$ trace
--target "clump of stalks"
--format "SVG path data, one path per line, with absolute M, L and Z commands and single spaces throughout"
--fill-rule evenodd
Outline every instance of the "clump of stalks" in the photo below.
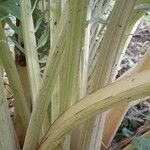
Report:
M 3 86 L 4 78 L 0 75 L 0 104 L 1 108 L 0 127 L 0 148 L 4 150 L 17 150 L 21 149 L 26 150 L 45 150 L 49 149 L 80 150 L 94 150 L 105 149 L 110 146 L 112 140 L 125 114 L 130 106 L 142 100 L 146 97 L 150 96 L 150 47 L 144 57 L 134 69 L 129 71 L 116 81 L 115 78 L 122 58 L 132 36 L 127 36 L 134 32 L 140 19 L 147 11 L 149 0 L 79 0 L 48 0 L 17 0 L 13 1 L 7 0 L 5 1 L 0 1 L 0 8 L 2 8 L 2 12 L 0 11 L 0 63 L 1 75 L 3 70 L 6 72 L 15 102 L 14 105 L 16 116 L 13 123 L 10 118 L 7 102 L 7 94 Z M 7 23 L 14 32 L 14 34 L 11 38 L 15 45 L 14 50 L 17 59 L 14 59 L 10 51 L 4 27 Z M 16 23 L 10 21 L 9 14 L 16 19 Z M 17 60 L 24 60 L 24 65 Z

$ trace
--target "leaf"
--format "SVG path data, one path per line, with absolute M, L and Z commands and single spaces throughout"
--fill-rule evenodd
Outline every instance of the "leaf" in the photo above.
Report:
M 12 30 L 16 33 L 22 38 L 23 38 L 23 34 L 21 28 L 16 26 L 14 23 L 12 23 L 11 19 L 7 18 L 6 21 Z
M 35 27 L 34 31 L 35 31 L 38 38 L 41 37 L 38 35 L 41 35 L 41 31 L 43 34 L 43 31 L 45 28 L 46 23 L 44 19 L 46 12 L 47 11 L 42 12 L 41 10 L 37 9 L 35 9 L 33 13 L 34 25 L 34 29 Z
M 19 3 L 19 0 L 0 0 L 0 2 L 3 1 L 7 1 L 15 3 Z
M 150 148 L 150 139 L 148 138 L 141 137 L 138 137 L 134 138 L 134 139 L 131 143 L 132 146 L 137 150 L 149 150 Z
M 46 63 L 48 56 L 45 55 L 44 57 L 39 60 L 39 63 Z
M 4 9 L 0 7 L 0 18 L 7 16 L 8 16 L 8 14 Z
M 46 26 L 46 27 L 43 34 L 38 40 L 37 48 L 39 49 L 40 48 L 44 46 L 47 41 L 47 40 L 49 36 L 49 26 Z
M 13 36 L 9 36 L 9 37 L 16 46 L 21 52 L 25 54 L 25 51 L 22 47 L 15 39 Z
M 131 122 L 134 121 L 140 122 L 144 122 L 144 120 L 142 118 L 133 116 L 131 115 L 132 116 L 127 116 L 127 117 Z
M 125 137 L 129 137 L 134 134 L 134 133 L 127 129 L 128 128 L 123 127 L 122 129 L 122 133 Z
M 150 4 L 145 3 L 135 6 L 135 10 L 142 11 L 150 11 Z
M 0 1 L 0 9 L 4 9 L 7 13 L 9 13 L 20 20 L 21 16 L 20 15 L 20 10 L 19 6 L 16 5 L 15 1 L 5 0 L 6 1 L 2 0 L 4 1 Z
M 133 117 L 133 121 L 134 120 L 138 122 L 142 122 L 141 123 L 145 121 L 141 118 L 139 117 Z
M 37 22 L 35 28 L 35 33 L 39 28 L 39 27 L 41 24 L 43 20 L 43 17 L 40 17 Z
M 2 16 L 1 14 L 0 18 L 0 22 L 3 21 L 9 17 L 8 15 L 4 15 Z

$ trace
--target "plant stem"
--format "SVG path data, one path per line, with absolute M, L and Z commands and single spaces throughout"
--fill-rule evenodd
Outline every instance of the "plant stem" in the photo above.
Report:
M 47 148 L 52 149 L 61 142 L 64 137 L 68 132 L 82 123 L 87 120 L 99 113 L 101 113 L 109 109 L 114 106 L 123 102 L 130 102 L 136 100 L 140 98 L 149 96 L 150 94 L 150 77 L 149 79 L 150 70 L 147 70 L 118 81 L 107 86 L 84 98 L 83 99 L 72 106 L 55 121 L 42 141 L 40 145 L 40 150 L 46 150 Z
M 26 100 L 24 94 L 20 79 L 19 80 L 19 75 L 18 75 L 16 67 L 12 56 L 7 43 L 6 40 L 3 27 L 2 27 L 0 23 L 0 58 L 2 62 L 8 77 L 8 80 L 9 78 L 11 88 L 12 88 L 15 99 L 17 112 L 20 117 L 20 119 L 25 131 L 26 131 L 28 126 L 30 115 Z
M 107 114 L 104 130 L 103 137 L 103 142 L 105 145 L 105 146 L 109 147 L 110 144 L 122 121 L 125 115 L 130 107 L 130 105 L 126 103 L 125 104 L 119 105 L 114 108 L 111 109 L 113 110 L 108 111 Z M 121 48 L 123 50 L 119 61 L 117 66 L 115 67 L 118 67 L 120 65 L 122 58 L 124 55 L 126 49 L 130 41 L 132 36 L 128 36 L 130 37 L 124 37 L 124 38 L 121 45 L 122 45 Z M 137 13 L 137 15 L 134 14 L 137 12 L 134 12 L 131 19 L 130 18 L 131 23 L 129 23 L 128 28 L 126 33 L 129 34 L 130 34 L 132 29 L 136 22 L 142 15 L 143 14 Z M 134 72 L 134 70 L 132 69 L 130 70 L 133 70 L 128 72 L 121 77 L 121 78 L 127 75 L 127 74 L 131 74 L 132 71 Z M 115 80 L 116 75 L 118 70 L 116 68 L 116 73 L 114 73 L 114 77 L 113 75 L 112 80 Z M 111 127 L 110 129 L 110 123 L 114 122 L 114 123 Z M 120 113 L 116 113 L 116 111 L 117 109 L 117 112 L 121 112 Z M 102 150 L 103 148 L 105 149 L 102 145 Z M 136 28 L 132 30 L 136 31 L 135 30 Z M 109 127 L 108 125 L 109 123 Z M 137 25 L 136 26 L 137 28 Z
M 117 0 L 115 4 L 112 12 L 110 17 L 108 21 L 109 22 L 107 26 L 106 32 L 104 35 L 103 40 L 99 47 L 99 55 L 97 58 L 97 62 L 95 68 L 96 73 L 95 71 L 94 85 L 96 85 L 92 91 L 90 91 L 90 93 L 108 84 L 112 81 L 112 76 L 114 76 L 116 65 L 118 61 L 122 51 L 120 48 L 121 44 L 121 40 L 122 41 L 130 18 L 135 5 L 136 0 L 131 0 L 133 1 L 127 0 Z M 103 133 L 103 129 L 105 121 L 106 113 L 105 113 L 98 116 L 97 117 L 93 126 L 93 133 L 92 137 L 90 141 L 91 145 L 90 144 L 90 149 L 100 149 L 101 142 Z M 99 140 L 96 139 L 98 138 Z
M 20 3 L 21 21 L 23 31 L 23 35 L 25 48 L 25 52 L 27 63 L 27 67 L 29 79 L 31 94 L 32 98 L 32 103 L 34 104 L 37 97 L 37 95 L 39 90 L 40 80 L 41 82 L 40 75 L 40 70 L 38 60 L 37 48 L 35 36 L 34 29 L 33 19 L 32 16 L 32 12 L 30 0 L 21 0 Z
M 19 144 L 16 136 L 12 121 L 10 117 L 10 116 L 7 100 L 6 95 L 5 97 L 4 87 L 2 79 L 2 74 L 1 69 L 2 69 L 0 66 L 0 149 L 5 150 L 20 150 Z
M 67 5 L 66 8 L 62 14 L 59 24 L 58 24 L 55 36 L 55 41 L 52 48 L 51 47 L 51 52 L 48 58 L 48 60 L 46 68 L 39 93 L 37 98 L 37 102 L 33 110 L 30 121 L 25 140 L 25 144 L 24 145 L 23 150 L 34 150 L 37 148 L 39 140 L 38 142 L 39 133 L 41 132 L 41 126 L 48 108 L 48 106 L 50 102 L 50 96 L 49 98 L 50 93 L 52 93 L 55 82 L 62 62 L 61 57 L 64 49 L 63 48 L 64 40 L 66 29 L 66 24 L 68 12 Z
M 108 111 L 105 124 L 103 136 L 103 142 L 108 148 L 110 145 L 112 140 L 115 135 L 115 134 L 117 131 L 125 115 L 130 107 L 131 105 L 132 107 L 132 103 L 124 103 L 122 104 L 117 106 Z M 130 69 L 129 71 L 119 78 L 120 79 L 121 77 L 121 79 L 125 77 L 138 72 L 142 72 L 142 71 L 150 69 L 150 49 L 148 49 L 148 50 L 142 59 L 143 60 L 140 60 L 136 67 L 134 69 Z
M 69 13 L 67 25 L 68 31 L 67 29 L 66 48 L 65 59 L 66 57 L 65 63 L 65 67 L 64 76 L 65 78 L 63 82 L 65 83 L 65 87 L 62 88 L 64 92 L 62 99 L 62 103 L 60 105 L 60 113 L 64 112 L 70 105 L 74 103 L 72 98 L 73 94 L 73 89 L 76 83 L 75 80 L 79 67 L 80 55 L 83 44 L 83 40 L 85 33 L 86 18 L 87 12 L 87 6 L 88 2 L 87 0 L 83 0 L 82 3 L 80 0 L 74 1 L 75 0 L 70 0 L 69 2 L 68 0 L 69 8 Z

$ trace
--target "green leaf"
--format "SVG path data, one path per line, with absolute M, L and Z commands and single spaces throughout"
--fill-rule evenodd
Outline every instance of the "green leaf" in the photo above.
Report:
M 123 127 L 122 129 L 122 133 L 125 137 L 129 137 L 134 134 L 134 133 L 127 129 L 128 128 Z
M 0 2 L 5 1 L 7 1 L 15 3 L 19 3 L 19 0 L 0 0 Z
M 148 138 L 141 137 L 138 137 L 134 138 L 134 139 L 131 143 L 132 146 L 137 150 L 149 150 L 150 148 L 150 139 Z
M 9 13 L 20 20 L 20 10 L 19 6 L 16 5 L 15 1 L 5 0 L 6 1 L 2 0 L 4 1 L 0 1 L 0 9 L 4 9 L 7 13 Z
M 23 47 L 22 49 L 22 46 L 17 42 L 13 36 L 9 36 L 9 37 L 19 50 L 20 51 L 25 54 L 25 51 Z
M 41 24 L 43 20 L 43 17 L 40 17 L 37 22 L 35 28 L 35 33 L 39 28 L 39 27 Z
M 9 15 L 6 11 L 6 10 L 0 7 L 0 21 L 4 27 L 5 21 L 5 20 L 8 16 Z
M 139 11 L 150 11 L 150 4 L 145 3 L 135 6 L 135 9 Z
M 46 63 L 48 56 L 46 54 L 44 57 L 39 60 L 39 63 Z
M 22 28 L 21 30 L 21 28 L 16 26 L 11 20 L 12 19 L 7 18 L 6 21 L 12 30 L 22 38 L 23 38 Z
M 44 46 L 46 43 L 49 36 L 49 26 L 50 25 L 46 26 L 43 34 L 38 40 L 38 44 L 37 45 L 38 49 Z

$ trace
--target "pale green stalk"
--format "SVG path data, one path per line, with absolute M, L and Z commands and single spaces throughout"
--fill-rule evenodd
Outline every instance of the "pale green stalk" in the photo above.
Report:
M 114 81 L 118 71 L 118 69 L 120 65 L 124 55 L 125 55 L 126 50 L 129 44 L 129 42 L 130 42 L 133 35 L 134 34 L 137 27 L 139 23 L 140 19 L 144 14 L 144 12 L 140 12 L 135 10 L 134 11 L 130 19 L 129 23 L 127 27 L 127 29 L 123 38 L 121 42 L 120 51 L 122 51 L 120 56 L 119 54 L 118 57 L 116 60 L 116 64 L 118 64 L 113 68 L 114 72 L 113 70 L 114 73 L 112 77 L 111 78 L 112 81 Z
M 101 33 L 103 29 L 106 24 L 102 24 L 97 22 L 93 22 L 91 29 L 90 47 L 90 55 L 89 62 L 88 66 L 90 70 L 88 72 L 88 76 L 89 76 L 91 68 L 90 66 L 91 62 L 91 60 L 97 60 L 94 58 L 96 54 L 97 56 L 97 50 L 99 45 L 101 41 L 101 39 L 100 37 L 97 41 L 97 38 Z M 81 134 L 81 138 L 79 135 L 78 139 L 79 143 L 78 149 L 92 149 L 89 146 L 92 134 L 92 129 L 94 124 L 94 120 L 89 120 L 89 121 L 85 123 L 85 124 L 82 128 L 78 134 Z M 107 8 L 110 3 L 113 7 L 114 2 L 110 1 L 112 0 L 107 0 L 106 4 L 102 7 L 102 6 L 104 2 L 103 0 L 99 0 L 97 3 L 97 7 L 93 10 L 93 18 L 101 18 L 103 20 L 107 20 L 107 17 L 109 16 L 104 15 L 104 12 L 109 8 Z M 86 86 L 91 88 L 91 82 L 90 84 L 88 80 L 88 86 Z M 92 63 L 93 67 L 96 63 L 96 61 L 95 62 L 93 61 Z M 97 140 L 99 141 L 99 139 L 97 136 Z M 93 83 L 92 85 L 95 87 L 95 86 Z M 89 93 L 89 88 L 88 91 Z M 94 45 L 94 49 L 93 47 Z M 98 134 L 97 132 L 96 134 Z M 95 144 L 94 142 L 93 144 Z
M 60 83 L 61 81 L 59 76 L 58 75 L 57 79 L 53 92 L 51 96 L 51 123 L 53 123 L 59 115 L 60 103 Z
M 39 0 L 38 5 L 38 7 L 43 13 L 45 9 L 44 10 L 43 0 Z
M 112 69 L 115 65 L 114 62 L 116 59 L 116 55 L 120 54 L 121 52 L 119 48 L 122 40 L 125 35 L 125 31 L 127 27 L 130 17 L 134 8 L 135 2 L 137 0 L 128 1 L 130 0 L 123 0 L 121 1 L 117 0 L 111 15 L 109 21 L 106 32 L 104 36 L 103 41 L 100 47 L 99 46 L 100 52 L 99 57 L 97 62 L 97 66 L 99 66 L 97 70 L 98 82 L 96 79 L 95 82 L 97 86 L 96 89 L 109 83 L 110 77 L 112 74 Z
M 31 4 L 30 0 L 21 0 L 20 3 L 21 21 L 22 28 L 23 32 L 23 36 L 25 49 L 25 53 L 27 62 L 27 68 L 29 79 L 31 94 L 32 103 L 35 104 L 41 81 L 40 74 L 40 70 L 38 60 L 37 48 L 35 35 L 34 31 L 34 27 L 32 15 L 32 11 Z
M 48 149 L 50 150 L 54 148 L 62 141 L 64 137 L 68 132 L 82 123 L 87 120 L 99 113 L 101 113 L 109 109 L 114 106 L 123 102 L 130 102 L 137 99 L 144 97 L 146 97 L 150 95 L 150 80 L 149 76 L 150 74 L 150 70 L 147 70 L 118 81 L 107 86 L 88 96 L 84 98 L 83 99 L 72 106 L 56 120 L 50 128 L 47 134 L 42 141 L 40 145 L 40 150 L 44 150 Z
M 62 12 L 65 8 L 64 9 L 66 1 L 66 0 L 61 0 L 61 6 Z
M 80 92 L 79 90 L 80 94 L 79 99 L 80 99 L 86 96 L 87 92 L 87 86 L 88 76 L 89 60 L 90 40 L 90 36 L 91 24 L 88 24 L 85 30 L 85 34 L 84 45 L 83 50 L 80 57 L 80 67 L 81 65 L 80 72 Z M 78 128 L 73 131 L 71 144 L 71 150 L 81 149 L 82 145 L 82 136 L 86 133 L 82 132 L 84 131 L 84 126 L 82 126 Z M 92 3 L 91 1 L 88 7 L 87 14 L 87 20 L 90 20 L 91 19 L 92 7 L 94 5 L 90 4 Z M 76 81 L 77 83 L 77 78 Z
M 43 7 L 45 11 L 47 7 L 47 0 L 42 0 L 43 4 Z
M 28 126 L 30 115 L 30 113 L 27 104 L 24 94 L 20 79 L 19 80 L 19 76 L 17 72 L 17 71 L 13 58 L 9 49 L 9 47 L 6 41 L 5 34 L 4 35 L 4 30 L 1 24 L 0 25 L 0 58 L 3 65 L 7 74 L 8 80 L 9 78 L 10 85 L 12 89 L 15 98 L 16 110 L 17 114 L 19 115 L 20 119 L 25 131 L 26 131 Z
M 69 9 L 67 25 L 66 45 L 65 62 L 65 67 L 64 76 L 65 78 L 63 82 L 66 85 L 61 89 L 65 92 L 62 93 L 64 93 L 62 97 L 62 102 L 60 105 L 60 113 L 64 112 L 73 102 L 72 96 L 73 89 L 76 83 L 75 79 L 78 72 L 79 67 L 80 55 L 83 44 L 83 40 L 85 33 L 86 17 L 88 1 L 86 0 L 81 1 L 79 0 L 73 1 L 75 0 L 70 0 L 69 2 L 68 0 Z
M 116 60 L 117 62 L 118 57 L 121 53 L 120 49 L 120 45 L 126 29 L 129 20 L 135 5 L 136 0 L 131 1 L 127 0 L 123 0 L 121 1 L 117 0 L 114 7 L 109 20 L 109 24 L 107 26 L 106 32 L 100 47 L 100 51 L 99 55 L 97 59 L 95 79 L 94 80 L 94 84 L 96 85 L 93 90 L 95 90 L 102 87 L 107 84 L 110 83 L 111 76 L 113 76 L 114 72 L 114 70 L 113 70 L 116 65 Z M 93 134 L 90 143 L 89 149 L 100 149 L 101 142 L 103 133 L 103 130 L 105 119 L 106 114 L 105 114 L 97 116 L 93 128 Z
M 117 65 L 114 68 L 114 74 L 111 78 L 111 80 L 114 80 L 116 75 L 118 71 L 118 69 L 120 65 L 122 59 L 128 46 L 133 34 L 134 34 L 136 28 L 138 24 L 139 23 L 137 23 L 139 19 L 140 21 L 140 19 L 146 12 L 147 11 L 142 11 L 134 10 L 134 11 L 130 19 L 125 35 L 123 38 L 123 40 L 122 40 L 120 48 L 122 52 L 120 57 L 120 55 L 117 56 L 119 57 L 116 62 Z M 149 3 L 149 0 L 137 0 L 136 3 L 136 5 L 145 4 L 145 3 Z M 133 28 L 134 26 L 134 30 Z
M 109 147 L 113 138 L 119 127 L 125 115 L 131 104 L 127 105 L 127 104 L 123 106 L 118 106 L 110 110 L 107 115 L 108 116 L 106 120 L 105 125 L 103 136 L 103 142 L 105 145 L 105 146 Z M 115 75 L 111 77 L 111 80 L 114 81 L 117 73 L 117 69 L 121 62 L 122 58 L 124 55 L 126 49 L 139 23 L 140 18 L 144 15 L 145 12 L 144 11 L 140 11 L 134 10 L 134 11 L 131 18 L 130 19 L 127 30 L 126 31 L 126 36 L 124 36 L 124 37 L 121 44 L 120 48 L 122 51 L 122 53 L 119 61 L 116 67 L 115 67 L 116 69 L 114 74 Z M 149 2 L 146 0 L 138 0 L 136 4 L 140 4 L 142 3 Z M 116 117 L 116 110 L 120 110 L 118 111 L 123 113 L 117 115 L 120 115 L 120 117 Z M 115 123 L 113 124 L 114 128 L 112 127 L 110 128 L 108 124 L 109 124 L 114 121 L 115 120 Z M 114 117 L 110 117 L 113 116 L 115 116 Z M 115 117 L 115 119 L 113 118 Z
M 60 18 L 61 12 L 61 1 L 59 0 L 54 1 L 56 0 L 50 0 L 50 41 L 52 46 L 53 40 L 55 40 L 54 37 L 56 30 L 56 28 L 58 24 Z
M 88 64 L 84 62 L 83 65 L 84 63 L 83 69 L 84 67 L 84 73 L 83 71 L 84 77 L 80 79 L 82 79 L 82 83 L 83 87 L 82 86 L 81 87 L 81 91 L 84 87 L 84 90 L 81 94 L 80 96 L 82 97 L 86 96 L 83 94 L 88 94 L 84 91 L 87 90 L 88 89 L 88 85 L 86 83 L 88 79 L 87 79 L 85 74 L 87 74 L 87 76 L 89 76 L 89 71 L 88 71 L 90 63 L 91 56 L 91 52 L 93 54 L 95 52 L 94 49 L 90 48 L 92 47 L 91 45 L 95 43 L 96 43 L 98 49 L 99 41 L 101 40 L 97 41 L 96 39 L 104 25 L 100 23 L 96 22 L 96 19 L 95 22 L 90 23 L 90 21 L 89 22 L 90 30 L 89 32 L 90 36 L 88 40 L 90 40 L 89 50 L 90 56 L 86 61 L 88 60 Z M 89 148 L 90 138 L 91 140 L 92 129 L 93 123 L 90 121 L 88 121 L 77 130 L 76 129 L 74 134 L 76 137 L 76 139 L 72 139 L 71 149 L 87 149 Z M 94 18 L 100 18 L 104 20 L 106 20 L 106 16 L 103 15 L 103 14 L 106 9 L 108 4 L 106 4 L 102 7 L 104 1 L 102 0 L 98 0 L 95 5 L 96 5 L 96 8 L 95 9 L 91 7 L 95 7 L 95 6 L 90 6 L 91 12 L 93 16 L 91 17 L 93 18 L 88 18 L 88 20 L 91 20 Z M 87 53 L 88 49 L 85 49 L 85 53 Z M 85 66 L 88 67 L 85 71 Z M 94 1 L 91 1 L 91 5 L 93 2 Z M 94 25 L 94 30 L 93 28 Z M 82 65 L 81 68 L 82 70 Z M 86 72 L 87 70 L 88 72 Z M 92 32 L 94 33 L 91 33 Z M 87 41 L 86 42 L 87 44 Z M 96 50 L 96 47 L 95 49 Z
M 10 115 L 8 105 L 7 99 L 5 95 L 4 89 L 4 85 L 2 79 L 2 74 L 1 69 L 2 69 L 0 65 L 0 149 L 3 150 L 20 150 L 19 144 L 16 136 L 12 121 L 10 117 Z
M 88 84 L 87 86 L 88 76 L 89 61 L 90 45 L 90 33 L 92 24 L 89 23 L 87 26 L 86 30 L 85 31 L 85 36 L 84 43 L 83 54 L 81 56 L 81 70 L 82 68 L 81 73 L 81 86 L 80 84 L 81 88 L 80 97 L 81 98 L 87 95 L 87 88 Z M 87 20 L 90 20 L 91 19 L 92 11 L 92 6 L 90 3 L 89 6 L 87 13 Z
M 87 8 L 88 2 L 87 0 L 79 1 L 81 0 L 73 1 L 75 0 L 70 0 L 69 2 L 68 0 L 69 9 L 69 13 L 67 23 L 67 29 L 66 40 L 64 62 L 63 68 L 61 74 L 62 74 L 61 79 L 62 80 L 61 85 L 61 93 L 62 93 L 60 101 L 60 113 L 62 113 L 71 105 L 76 101 L 75 97 L 73 96 L 77 95 L 73 93 L 77 86 L 78 82 L 78 78 L 77 78 L 79 70 L 80 58 L 80 54 L 82 49 L 83 43 L 83 39 L 85 34 L 86 18 Z M 69 135 L 66 141 L 65 139 L 65 147 L 69 147 Z M 74 92 L 77 93 L 78 89 Z
M 58 1 L 50 0 L 50 39 L 51 47 L 55 41 L 55 38 L 54 38 L 59 20 L 60 19 L 61 11 L 61 1 Z M 61 81 L 59 75 L 58 75 L 56 83 L 52 95 L 50 95 L 51 99 L 51 108 L 48 109 L 51 109 L 51 114 L 47 114 L 50 115 L 51 115 L 51 123 L 53 123 L 58 116 L 59 115 L 60 101 L 60 85 Z
M 107 24 L 96 24 L 91 27 L 91 29 L 92 35 L 90 47 L 89 70 L 89 76 L 88 83 L 89 81 L 88 85 L 89 85 L 88 93 L 91 93 L 95 87 L 96 86 L 95 83 L 95 74 L 97 65 L 96 64 L 99 54 L 100 56 L 101 49 L 100 51 L 99 47 L 102 41 L 102 37 L 104 36 L 105 29 Z M 114 5 L 114 1 L 110 0 L 106 0 L 105 3 L 105 5 L 103 5 L 101 12 L 97 14 L 98 16 L 107 22 L 108 22 L 109 15 L 105 15 L 105 11 L 106 13 L 108 9 L 111 5 L 111 9 L 110 10 L 111 12 Z M 96 25 L 96 29 L 95 27 Z M 110 15 L 110 12 L 109 13 Z
M 45 134 L 48 129 L 49 125 L 55 121 L 55 120 L 59 114 L 59 104 L 60 106 L 59 101 L 60 101 L 59 98 L 59 87 L 60 89 L 59 85 L 60 83 L 59 79 L 59 75 L 58 75 L 56 83 L 55 83 L 53 92 L 49 94 L 49 98 L 51 102 L 50 103 L 52 104 L 49 104 L 48 111 L 45 117 L 45 119 L 43 123 L 43 134 Z M 53 44 L 55 41 L 55 35 L 58 23 L 60 18 L 61 12 L 61 1 L 59 1 L 49 0 L 47 4 L 49 9 L 48 12 L 50 18 L 47 18 L 48 21 L 50 21 L 50 49 L 49 53 L 51 53 L 51 48 Z
M 38 146 L 38 140 L 39 134 L 41 131 L 41 126 L 47 111 L 49 103 L 50 103 L 50 99 L 49 96 L 51 92 L 52 94 L 54 83 L 55 85 L 56 78 L 60 69 L 61 63 L 62 54 L 64 49 L 63 48 L 64 40 L 66 29 L 66 24 L 68 13 L 67 5 L 66 4 L 66 8 L 62 14 L 56 32 L 55 37 L 55 41 L 51 49 L 51 52 L 48 58 L 48 62 L 47 63 L 46 68 L 41 86 L 40 90 L 38 95 L 37 102 L 33 110 L 30 121 L 25 140 L 25 144 L 24 145 L 23 150 L 35 150 Z
M 115 122 L 116 126 L 112 132 L 108 135 L 109 129 L 106 129 L 110 127 L 107 125 L 111 123 L 107 122 L 112 120 L 110 119 L 106 119 L 104 131 L 103 136 L 103 143 L 107 146 L 109 146 L 119 127 L 126 113 L 129 108 L 129 106 L 126 107 L 126 108 L 121 106 L 123 111 L 124 109 L 125 111 L 123 115 L 122 116 L 122 120 L 121 118 L 117 118 L 120 120 L 117 121 L 116 119 Z M 132 15 L 132 16 L 129 23 L 126 33 L 127 34 L 134 34 L 135 31 L 138 25 L 138 22 L 136 25 L 136 23 L 143 14 L 144 13 L 139 13 L 135 11 Z M 124 36 L 123 40 L 121 45 L 122 55 L 120 58 L 120 61 L 119 61 L 117 66 L 116 65 L 116 70 L 113 71 L 115 71 L 114 76 L 111 77 L 111 80 L 114 81 L 118 70 L 118 68 L 117 68 L 120 64 L 123 56 L 128 45 L 132 37 L 133 36 Z M 115 111 L 116 111 L 116 108 L 113 108 L 107 115 L 110 116 L 110 115 L 114 116 Z M 119 109 L 120 111 L 121 112 L 121 109 L 118 108 L 117 109 Z M 131 31 L 132 29 L 132 33 Z M 113 119 L 113 117 L 111 118 Z M 118 122 L 118 126 L 117 124 Z M 114 110 L 114 113 L 113 112 Z
M 42 0 L 39 0 L 38 4 L 38 8 L 43 12 L 44 11 L 42 3 Z

